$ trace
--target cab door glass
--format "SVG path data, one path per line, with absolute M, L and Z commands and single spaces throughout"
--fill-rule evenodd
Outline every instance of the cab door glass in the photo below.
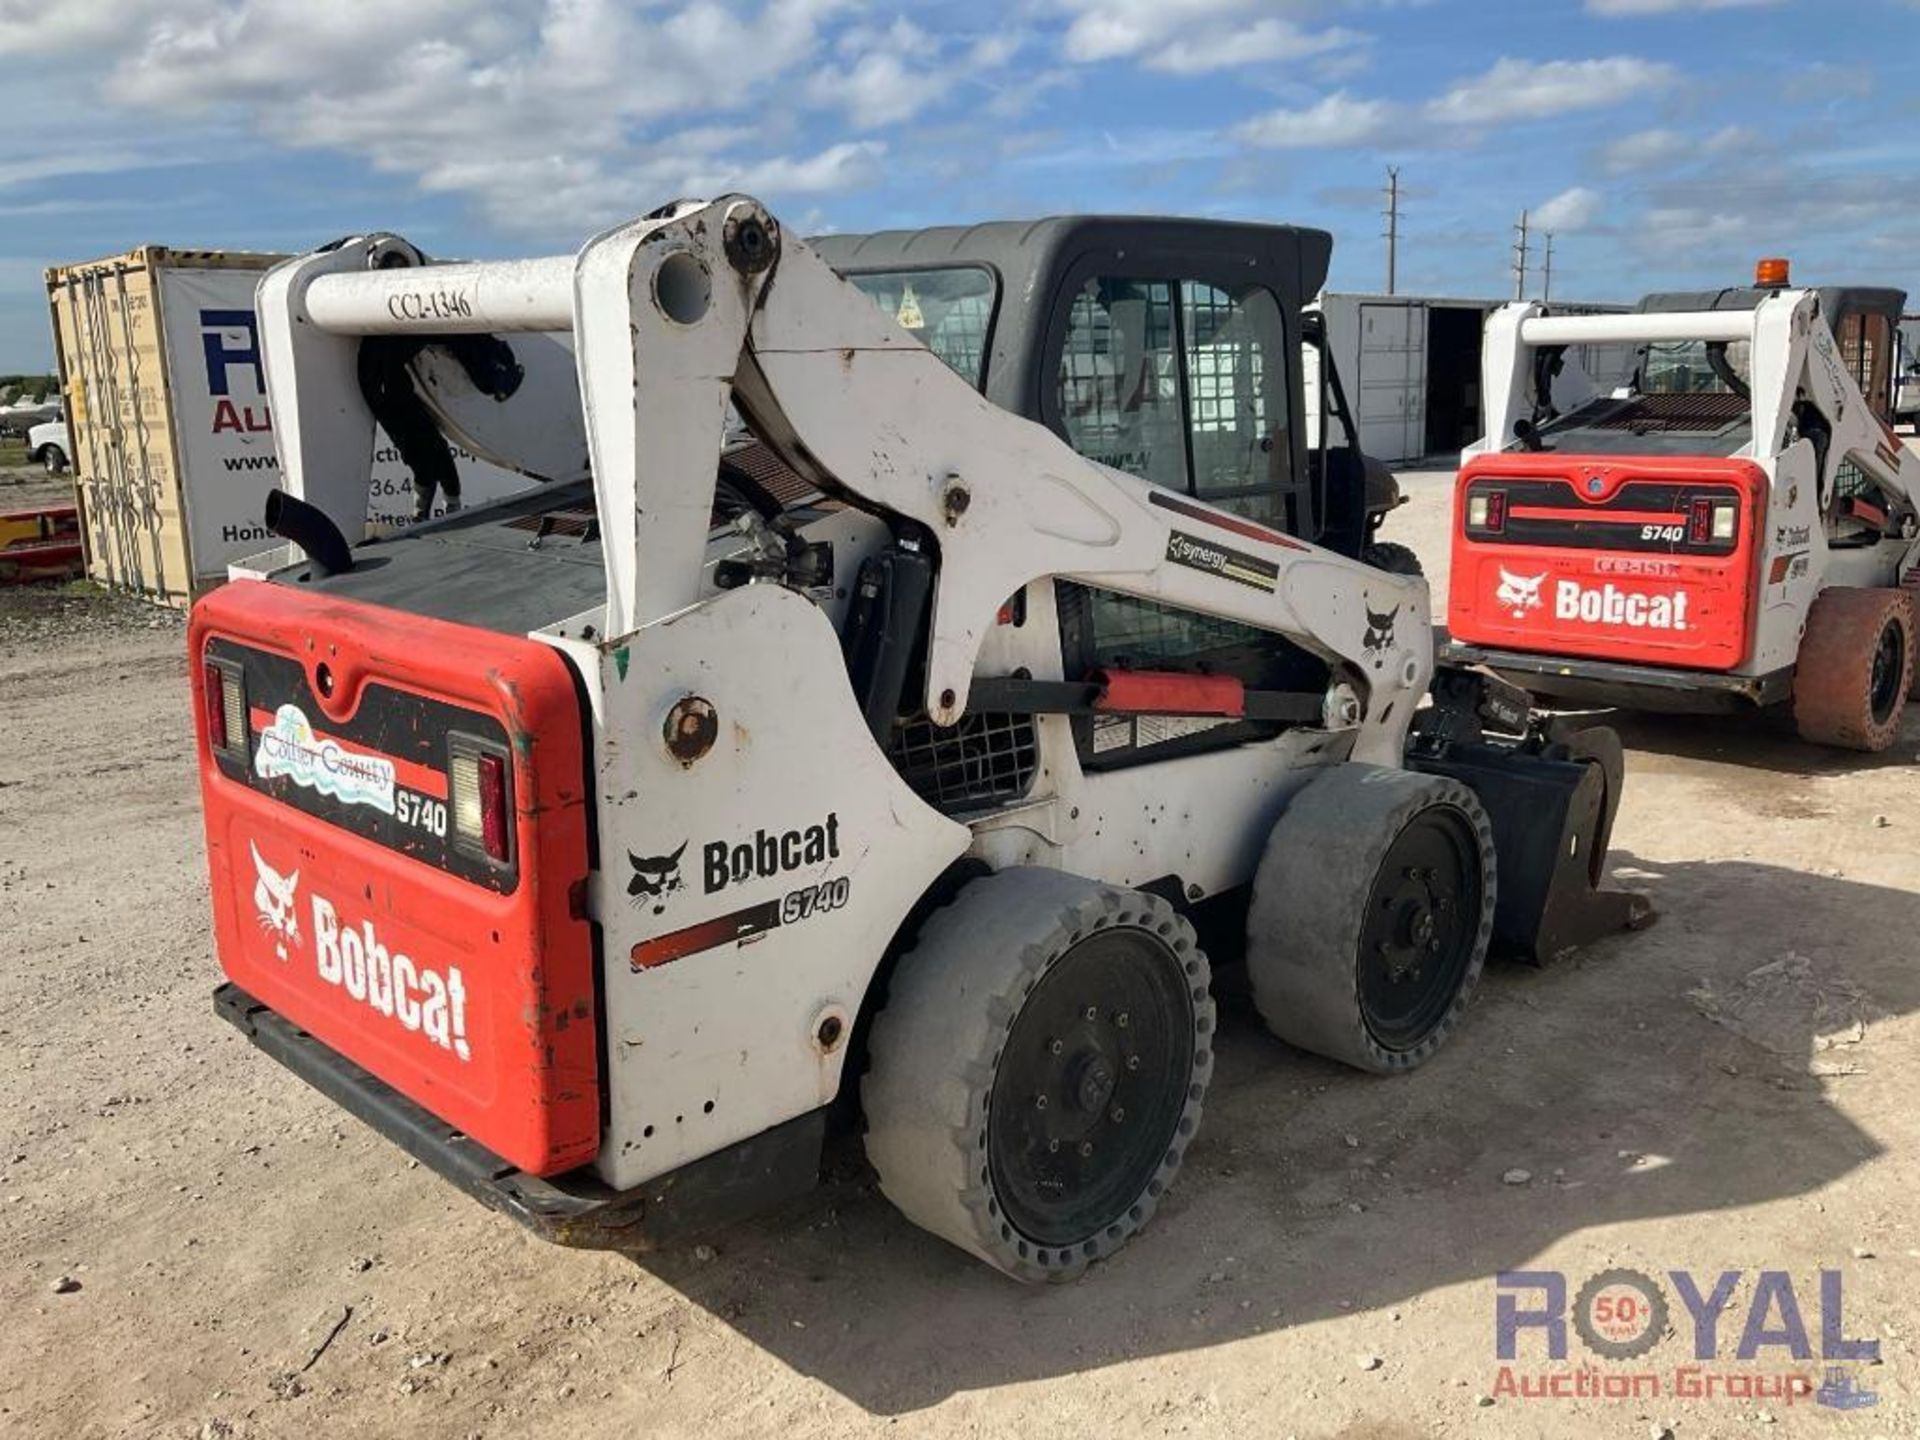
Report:
M 1208 283 L 1101 276 L 1086 281 L 1072 302 L 1058 370 L 1058 412 L 1069 443 L 1082 455 L 1172 490 L 1190 494 L 1250 518 L 1276 524 L 1285 522 L 1283 494 L 1291 485 L 1287 352 L 1281 309 L 1271 291 L 1253 285 L 1236 294 Z
M 1281 493 L 1290 480 L 1292 448 L 1287 430 L 1288 414 L 1285 336 L 1278 302 L 1267 289 L 1252 286 L 1237 297 L 1215 286 L 1188 281 L 1181 288 L 1194 492 L 1199 498 L 1266 524 L 1281 522 Z
M 1173 490 L 1188 492 L 1187 458 L 1180 397 L 1174 285 L 1170 282 L 1099 277 L 1087 281 L 1072 302 L 1058 374 L 1058 408 L 1070 445 L 1083 456 Z

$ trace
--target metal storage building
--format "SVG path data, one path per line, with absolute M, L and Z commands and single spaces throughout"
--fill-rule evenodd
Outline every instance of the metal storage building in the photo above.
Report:
M 1482 435 L 1481 386 L 1481 342 L 1486 315 L 1507 300 L 1325 292 L 1317 303 L 1325 318 L 1329 349 L 1359 426 L 1361 449 L 1378 460 L 1394 465 L 1450 457 Z M 1632 346 L 1580 347 L 1569 363 L 1579 363 L 1596 385 L 1607 389 L 1624 381 L 1632 366 Z M 1624 313 L 1626 305 L 1554 302 L 1549 308 L 1560 314 Z M 1309 370 L 1308 396 L 1318 394 Z

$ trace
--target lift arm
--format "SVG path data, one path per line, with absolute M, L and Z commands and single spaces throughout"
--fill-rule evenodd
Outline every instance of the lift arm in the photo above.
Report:
M 937 544 L 940 560 L 928 655 L 926 709 L 937 724 L 953 724 L 964 713 L 981 642 L 1007 599 L 1038 579 L 1067 578 L 1279 633 L 1328 660 L 1335 677 L 1333 708 L 1358 711 L 1354 758 L 1398 765 L 1413 711 L 1432 674 L 1431 634 L 1425 582 L 1383 573 L 1083 458 L 1048 430 L 992 406 L 748 197 L 683 203 L 601 234 L 573 257 L 503 264 L 426 265 L 396 236 L 370 236 L 282 264 L 265 277 L 258 295 L 269 385 L 289 489 L 327 512 L 351 536 L 364 535 L 373 423 L 353 383 L 356 335 L 570 332 L 602 534 L 607 585 L 606 644 L 700 602 L 703 558 L 729 400 L 793 470 L 853 504 L 919 526 Z M 564 424 L 548 391 L 537 401 L 473 402 L 529 407 L 524 424 L 543 434 Z

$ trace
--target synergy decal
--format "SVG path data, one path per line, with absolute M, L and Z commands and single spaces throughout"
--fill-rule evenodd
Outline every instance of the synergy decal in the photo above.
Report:
M 628 856 L 633 873 L 629 881 L 627 893 L 635 905 L 651 901 L 656 915 L 664 910 L 663 898 L 684 888 L 679 866 L 687 845 L 684 840 L 670 855 L 655 857 L 641 857 L 629 851 Z
M 334 740 L 317 737 L 300 707 L 283 703 L 276 711 L 273 722 L 261 731 L 254 767 L 261 778 L 289 777 L 298 785 L 311 788 L 347 804 L 365 804 L 392 816 L 396 809 L 394 789 L 395 766 L 388 758 L 351 751 Z
M 253 897 L 262 930 L 274 937 L 277 957 L 284 962 L 288 959 L 288 947 L 299 945 L 300 933 L 295 905 L 299 874 L 297 869 L 289 875 L 281 875 L 268 865 L 251 841 L 249 846 L 257 874 Z
M 1278 567 L 1273 562 L 1173 529 L 1169 534 L 1166 555 L 1167 561 L 1269 592 L 1277 588 Z
M 471 1058 L 466 1022 L 466 990 L 460 968 L 449 965 L 444 974 L 384 945 L 371 919 L 357 925 L 343 924 L 334 904 L 316 893 L 310 900 L 316 967 L 320 980 L 343 990 L 350 998 L 457 1056 L 463 1063 Z
M 1513 619 L 1523 619 L 1528 610 L 1538 608 L 1543 604 L 1540 592 L 1546 577 L 1545 572 L 1529 577 L 1516 575 L 1501 566 L 1500 571 L 1501 581 L 1495 592 L 1496 601 L 1511 612 Z
M 733 844 L 717 840 L 703 846 L 704 890 L 709 894 L 756 879 L 767 879 L 808 866 L 820 864 L 840 856 L 838 813 L 830 812 L 820 823 L 781 832 L 756 831 L 754 839 Z
M 797 888 L 782 896 L 633 945 L 629 958 L 634 972 L 656 968 L 692 955 L 730 944 L 741 946 L 754 942 L 775 928 L 797 924 L 844 907 L 850 898 L 850 879 L 840 877 Z

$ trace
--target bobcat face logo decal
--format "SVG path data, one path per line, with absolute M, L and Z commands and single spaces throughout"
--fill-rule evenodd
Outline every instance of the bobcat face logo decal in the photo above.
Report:
M 299 875 L 298 869 L 284 877 L 266 863 L 255 845 L 250 841 L 250 849 L 257 874 L 253 898 L 262 930 L 274 937 L 277 957 L 284 962 L 288 957 L 288 947 L 300 944 L 300 934 L 295 904 Z
M 629 852 L 629 859 L 633 872 L 628 885 L 628 895 L 636 905 L 651 901 L 654 914 L 663 912 L 665 897 L 684 888 L 679 865 L 688 843 L 684 842 L 670 855 L 655 857 L 641 857 Z
M 1500 570 L 1501 582 L 1494 593 L 1496 601 L 1511 612 L 1513 619 L 1523 619 L 1527 610 L 1540 608 L 1543 602 L 1540 592 L 1546 576 L 1545 572 L 1529 577 L 1516 575 L 1501 566 Z
M 1367 627 L 1363 636 L 1363 647 L 1369 655 L 1375 655 L 1388 649 L 1393 645 L 1399 605 L 1384 613 L 1374 611 L 1369 602 L 1366 606 Z

